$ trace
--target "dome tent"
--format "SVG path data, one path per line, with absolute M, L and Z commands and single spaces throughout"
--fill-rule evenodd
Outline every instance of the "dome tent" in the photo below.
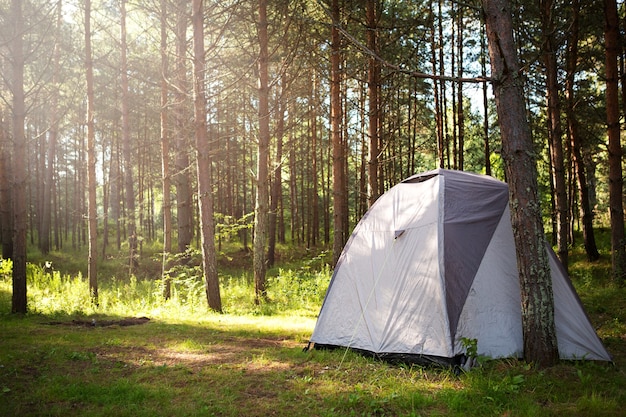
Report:
M 310 341 L 317 348 L 340 347 L 349 348 L 384 359 L 408 362 L 458 365 L 464 363 L 467 339 L 477 341 L 477 354 L 493 358 L 522 357 L 523 351 L 520 292 L 514 239 L 510 221 L 507 184 L 490 177 L 464 172 L 439 169 L 410 177 L 392 188 L 378 199 L 356 226 L 337 263 Z M 547 246 L 553 284 L 557 338 L 560 359 L 611 360 L 590 322 L 568 276 L 551 248 Z

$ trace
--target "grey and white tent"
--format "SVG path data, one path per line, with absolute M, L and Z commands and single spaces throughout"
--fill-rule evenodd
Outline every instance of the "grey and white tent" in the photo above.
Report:
M 316 348 L 345 347 L 386 359 L 422 363 L 458 364 L 462 362 L 467 347 L 463 338 L 477 341 L 478 354 L 493 358 L 521 357 L 523 353 L 520 294 L 515 248 L 509 212 L 507 184 L 488 176 L 441 169 L 413 176 L 396 185 L 378 199 L 356 226 L 338 261 L 310 341 Z M 567 359 L 612 360 L 590 322 L 568 276 L 551 248 L 547 244 L 554 291 L 556 328 L 560 358 Z

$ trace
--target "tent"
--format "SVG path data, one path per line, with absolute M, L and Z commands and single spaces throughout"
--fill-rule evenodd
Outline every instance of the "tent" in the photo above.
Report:
M 310 341 L 317 348 L 345 347 L 384 359 L 408 362 L 456 365 L 464 363 L 468 340 L 476 343 L 478 355 L 494 358 L 523 357 L 520 293 L 515 248 L 508 203 L 508 185 L 489 176 L 457 171 L 439 169 L 410 177 L 392 188 L 378 199 L 356 226 L 337 263 Z M 555 317 L 559 354 L 562 359 L 584 359 L 610 361 L 610 357 L 591 324 L 565 270 L 551 248 L 547 244 L 555 299 Z

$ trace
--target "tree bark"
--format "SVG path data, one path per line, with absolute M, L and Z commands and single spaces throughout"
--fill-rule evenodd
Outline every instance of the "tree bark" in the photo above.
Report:
M 161 161 L 162 186 L 163 202 L 163 247 L 162 270 L 162 278 L 164 282 L 163 295 L 165 299 L 169 299 L 171 295 L 171 281 L 167 274 L 169 257 L 172 250 L 172 234 L 171 187 L 170 164 L 170 151 L 168 115 L 168 108 L 169 104 L 168 95 L 169 91 L 167 78 L 168 74 L 167 35 L 167 0 L 160 0 L 160 50 L 161 60 L 160 105 Z
M 490 161 L 491 153 L 489 139 L 489 117 L 488 94 L 488 86 L 487 81 L 482 82 L 483 113 L 483 124 L 484 148 L 485 174 L 490 176 L 492 175 L 491 166 L 491 159 Z M 487 67 L 487 54 L 488 54 L 485 36 L 485 32 L 481 30 L 480 42 L 481 46 L 480 56 L 481 70 L 482 76 L 486 79 L 487 75 L 486 65 Z
M 130 132 L 129 111 L 129 88 L 127 62 L 126 9 L 126 0 L 121 0 L 120 15 L 121 23 L 120 27 L 121 31 L 121 107 L 122 133 L 122 142 L 124 161 L 125 208 L 125 214 L 127 229 L 129 248 L 129 275 L 132 275 L 137 265 L 137 240 L 135 204 L 134 186 L 133 163 Z
M 314 73 L 312 77 L 311 90 L 312 88 L 310 99 L 312 103 L 310 107 L 311 139 L 311 169 L 312 191 L 312 198 L 311 202 L 312 210 L 312 218 L 311 233 L 312 237 L 311 246 L 317 246 L 319 235 L 320 230 L 319 225 L 320 221 L 319 206 L 318 166 L 319 131 L 317 118 L 318 116 L 317 108 L 318 104 L 318 80 Z
M 291 216 L 290 226 L 291 234 L 291 241 L 295 243 L 300 243 L 301 239 L 299 233 L 299 196 L 297 178 L 298 178 L 297 165 L 297 142 L 294 134 L 290 132 L 289 149 L 289 179 L 290 199 L 289 197 Z
M 177 142 L 175 165 L 176 173 L 174 177 L 174 182 L 176 187 L 178 239 L 178 252 L 183 253 L 187 250 L 193 238 L 193 210 L 192 189 L 189 170 L 190 166 L 189 157 L 189 150 L 190 144 L 188 138 L 187 124 L 188 114 L 187 110 L 188 90 L 186 57 L 187 51 L 187 32 L 188 16 L 187 12 L 188 2 L 184 0 L 178 0 L 176 31 L 176 58 L 175 91 L 175 115 Z
M 259 86 L 258 90 L 259 106 L 258 112 L 259 132 L 257 154 L 257 179 L 254 233 L 253 252 L 253 263 L 255 287 L 255 300 L 257 304 L 267 297 L 266 288 L 266 262 L 265 249 L 267 238 L 269 195 L 268 179 L 269 171 L 269 120 L 270 116 L 269 107 L 268 46 L 267 0 L 259 0 L 258 6 L 259 20 L 258 28 L 259 54 L 258 70 L 259 74 Z
M 558 351 L 554 318 L 554 302 L 551 277 L 546 248 L 538 193 L 536 159 L 529 125 L 527 120 L 523 92 L 523 78 L 514 43 L 511 14 L 507 0 L 483 0 L 483 4 L 490 56 L 494 91 L 502 138 L 502 152 L 509 184 L 511 219 L 515 240 L 520 283 L 524 348 L 524 360 L 543 366 L 551 366 L 558 361 Z
M 436 79 L 432 80 L 433 87 L 434 105 L 437 145 L 438 167 L 441 168 L 445 168 L 444 136 L 443 119 L 440 98 L 441 98 L 441 94 L 439 90 L 440 85 L 440 81 Z M 431 1 L 429 4 L 429 10 L 431 17 L 430 27 L 431 39 L 431 64 L 433 74 L 437 74 L 438 55 L 436 50 L 442 47 L 437 41 L 435 24 L 435 20 L 440 21 L 440 4 L 439 7 L 439 13 L 436 15 Z
M 122 199 L 121 183 L 120 155 L 119 148 L 119 144 L 117 138 L 112 138 L 111 145 L 111 150 L 109 174 L 109 178 L 110 196 L 109 195 L 111 213 L 111 217 L 115 225 L 116 241 L 116 247 L 118 251 L 121 249 L 122 237 L 122 231 L 121 216 L 122 204 L 121 197 Z
M 612 271 L 614 281 L 619 284 L 623 284 L 626 276 L 626 250 L 625 243 L 623 201 L 622 154 L 620 135 L 620 123 L 618 81 L 619 79 L 617 62 L 620 51 L 620 41 L 619 24 L 616 0 L 604 0 L 605 27 L 606 107 L 607 116 L 609 167 L 609 202 L 611 229 Z
M 97 254 L 97 219 L 96 196 L 96 163 L 94 113 L 94 93 L 93 62 L 91 44 L 91 0 L 85 0 L 85 58 L 87 93 L 87 167 L 88 201 L 87 213 L 88 221 L 88 276 L 91 301 L 98 306 Z
M 577 69 L 578 55 L 579 21 L 579 14 L 580 4 L 579 0 L 572 0 L 572 17 L 568 39 L 567 56 L 567 70 L 565 92 L 568 135 L 571 149 L 571 156 L 577 181 L 580 207 L 580 214 L 582 218 L 582 229 L 584 245 L 588 260 L 592 262 L 598 260 L 600 256 L 596 243 L 593 225 L 593 213 L 590 202 L 589 191 L 581 149 L 582 149 L 578 118 L 575 107 L 576 103 L 575 90 L 575 77 Z
M 344 232 L 346 228 L 345 220 L 346 216 L 344 203 L 347 199 L 347 194 L 345 178 L 344 148 L 341 125 L 343 117 L 341 94 L 341 41 L 338 26 L 340 19 L 340 9 L 338 0 L 331 0 L 331 12 L 333 25 L 331 31 L 331 82 L 330 89 L 332 160 L 333 216 L 333 267 L 337 262 L 346 241 L 346 236 Z
M 11 184 L 12 180 L 10 177 L 13 171 L 12 166 L 10 143 L 8 133 L 5 129 L 5 120 L 4 115 L 0 112 L 0 235 L 2 247 L 2 258 L 7 259 L 12 258 L 13 254 L 13 209 L 12 204 L 14 200 L 12 195 L 13 190 Z
M 50 250 L 53 193 L 56 188 L 54 184 L 55 163 L 59 122 L 58 120 L 59 116 L 58 105 L 59 91 L 55 90 L 52 95 L 50 102 L 50 130 L 48 136 L 47 163 L 43 185 L 42 214 L 40 234 L 40 242 L 39 246 L 42 254 L 48 254 Z M 62 0 L 57 3 L 56 37 L 52 59 L 53 74 L 52 83 L 56 90 L 59 85 L 60 38 L 62 19 Z
M 439 63 L 440 88 L 439 89 L 440 93 L 439 108 L 441 118 L 440 122 L 442 127 L 442 146 L 439 152 L 440 154 L 440 162 L 443 158 L 444 165 L 440 167 L 445 167 L 450 168 L 450 155 L 449 142 L 450 142 L 448 126 L 448 104 L 446 88 L 446 84 L 444 79 L 445 73 L 444 44 L 443 25 L 444 27 L 443 14 L 443 4 L 444 0 L 438 0 L 438 8 L 437 13 L 438 17 Z
M 561 105 L 559 95 L 560 87 L 558 81 L 558 65 L 557 61 L 554 35 L 553 10 L 553 0 L 541 0 L 541 12 L 543 39 L 543 58 L 545 70 L 546 82 L 547 110 L 550 129 L 548 133 L 550 154 L 552 170 L 552 178 L 554 186 L 554 193 L 556 217 L 556 231 L 557 251 L 558 257 L 563 265 L 567 270 L 568 259 L 569 224 L 568 219 L 568 201 L 563 150 L 561 116 Z
M 458 155 L 458 169 L 463 171 L 465 166 L 464 162 L 465 144 L 465 116 L 463 98 L 463 84 L 460 80 L 457 87 L 457 109 L 458 147 L 457 151 Z M 463 8 L 462 6 L 457 9 L 457 36 L 458 62 L 457 75 L 459 79 L 463 79 L 464 67 L 464 62 L 463 41 L 464 31 Z
M 276 241 L 279 237 L 279 233 L 281 217 L 279 213 L 282 208 L 282 187 L 283 183 L 282 176 L 282 170 L 283 146 L 285 126 L 286 98 L 288 89 L 287 84 L 287 76 L 284 72 L 281 77 L 281 90 L 278 101 L 278 111 L 276 117 L 276 154 L 274 159 L 273 176 L 273 181 L 271 185 L 271 190 L 269 216 L 268 247 L 267 256 L 267 263 L 268 267 L 272 267 L 275 262 Z
M 196 149 L 197 165 L 198 199 L 200 214 L 200 231 L 204 276 L 205 274 L 205 290 L 209 308 L 218 312 L 222 311 L 215 245 L 215 230 L 212 185 L 212 171 L 210 151 L 210 142 L 207 134 L 206 117 L 206 109 L 207 103 L 205 91 L 205 61 L 204 38 L 204 13 L 202 0 L 192 0 L 193 52 L 194 119 L 194 133 Z
M 379 162 L 378 158 L 380 151 L 379 125 L 380 115 L 379 107 L 380 107 L 379 93 L 380 85 L 380 65 L 376 57 L 370 55 L 368 66 L 368 76 L 367 89 L 369 100 L 368 127 L 369 146 L 368 147 L 368 205 L 370 206 L 379 198 Z M 377 29 L 378 23 L 378 0 L 367 0 L 366 4 L 367 36 L 367 41 L 368 49 L 378 55 Z
M 12 312 L 25 314 L 27 310 L 26 257 L 27 249 L 27 225 L 28 219 L 26 191 L 27 182 L 26 161 L 26 150 L 27 146 L 24 126 L 25 120 L 24 63 L 23 37 L 24 25 L 21 0 L 11 0 L 11 13 L 14 27 L 11 45 L 12 89 L 13 95 L 12 99 L 13 113 L 12 117 L 13 139 L 13 179 L 12 183 L 13 209 L 13 248 L 12 259 L 13 263 L 12 278 Z

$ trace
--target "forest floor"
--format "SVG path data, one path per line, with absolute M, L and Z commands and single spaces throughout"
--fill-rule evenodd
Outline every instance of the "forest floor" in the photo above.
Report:
M 92 416 L 265 416 L 269 415 L 356 416 L 436 415 L 489 416 L 623 416 L 626 399 L 626 354 L 623 334 L 610 337 L 608 346 L 615 359 L 615 364 L 588 362 L 564 362 L 552 368 L 540 370 L 516 360 L 492 361 L 477 369 L 459 375 L 447 370 L 391 365 L 343 351 L 302 351 L 314 323 L 314 318 L 292 317 L 240 317 L 212 315 L 201 321 L 178 321 L 125 317 L 110 317 L 94 326 L 90 320 L 54 322 L 43 316 L 17 317 L 4 315 L 0 319 L 0 410 L 7 416 L 71 415 Z
M 468 372 L 382 363 L 347 351 L 303 351 L 315 325 L 315 313 L 278 308 L 219 314 L 183 305 L 176 315 L 154 306 L 147 309 L 147 300 L 156 289 L 143 282 L 114 282 L 109 289 L 102 288 L 103 303 L 113 306 L 105 291 L 129 304 L 122 314 L 111 309 L 95 313 L 63 313 L 40 310 L 23 316 L 10 314 L 10 279 L 0 277 L 0 416 L 292 416 L 296 415 L 329 416 L 625 416 L 626 395 L 626 288 L 614 286 L 607 277 L 608 259 L 589 265 L 579 253 L 573 252 L 570 273 L 594 326 L 615 362 L 566 361 L 547 369 L 538 369 L 519 360 L 494 360 Z M 31 302 L 43 305 L 54 296 L 45 286 Z M 242 303 L 241 299 L 229 294 L 239 291 L 239 286 L 226 287 L 224 297 L 226 303 Z M 72 301 L 71 283 L 54 282 L 55 288 L 65 289 L 64 302 Z M 287 282 L 296 280 L 308 267 L 281 273 Z M 298 294 L 293 286 L 280 290 L 293 299 Z M 274 292 L 277 303 L 282 293 Z M 182 301 L 188 304 L 194 301 L 189 297 Z M 141 292 L 144 298 L 132 301 Z

